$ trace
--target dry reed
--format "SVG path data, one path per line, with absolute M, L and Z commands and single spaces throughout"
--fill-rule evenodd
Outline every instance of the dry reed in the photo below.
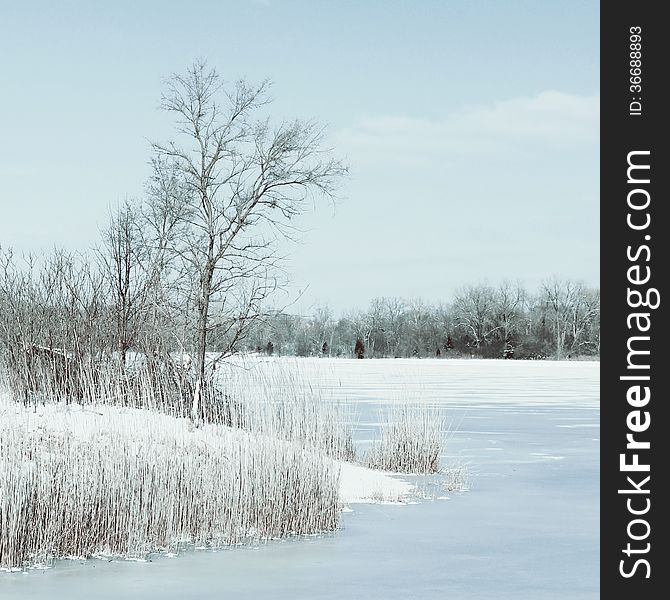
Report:
M 401 473 L 437 473 L 440 469 L 440 455 L 444 442 L 444 420 L 439 412 L 422 405 L 412 405 L 397 403 L 385 413 L 380 429 L 380 435 L 366 454 L 365 461 L 370 468 Z
M 218 546 L 263 539 L 328 531 L 337 527 L 339 471 L 331 459 L 286 442 L 237 432 L 221 426 L 193 427 L 190 421 L 130 410 L 120 414 L 118 409 L 99 409 L 102 413 L 77 411 L 71 417 L 63 405 L 46 408 L 44 426 L 19 426 L 17 419 L 5 418 L 0 426 L 0 568 L 11 569 L 47 564 L 57 557 L 104 555 L 140 557 L 157 550 L 175 551 L 185 545 Z

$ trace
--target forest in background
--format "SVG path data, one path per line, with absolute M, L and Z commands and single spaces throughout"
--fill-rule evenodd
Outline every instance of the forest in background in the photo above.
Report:
M 471 357 L 521 359 L 568 359 L 586 356 L 600 356 L 600 291 L 575 281 L 554 278 L 543 283 L 539 291 L 530 294 L 520 283 L 503 282 L 497 285 L 483 283 L 462 287 L 449 303 L 431 304 L 418 299 L 375 298 L 367 309 L 354 311 L 338 318 L 329 307 L 319 307 L 309 317 L 278 312 L 257 320 L 249 334 L 245 347 L 250 351 L 301 356 L 325 356 L 371 358 L 396 357 Z

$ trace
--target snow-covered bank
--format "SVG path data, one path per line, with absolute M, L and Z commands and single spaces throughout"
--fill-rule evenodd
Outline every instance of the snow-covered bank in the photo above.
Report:
M 155 550 L 175 551 L 187 544 L 215 547 L 272 538 L 332 531 L 337 527 L 339 515 L 339 470 L 331 458 L 296 444 L 247 434 L 223 426 L 194 427 L 186 419 L 174 419 L 146 411 L 93 406 L 81 407 L 57 405 L 38 406 L 34 411 L 15 404 L 4 403 L 0 420 L 0 569 L 49 564 L 54 557 L 102 555 L 141 557 Z
M 168 443 L 183 447 L 204 444 L 215 450 L 235 442 L 240 443 L 259 444 L 268 438 L 234 428 L 216 425 L 195 426 L 191 420 L 138 409 L 109 406 L 53 405 L 41 405 L 27 409 L 21 405 L 3 398 L 0 402 L 0 430 L 47 435 L 72 436 L 85 442 L 93 443 L 105 436 L 121 435 L 129 442 L 138 447 L 150 443 Z M 336 472 L 339 471 L 339 502 L 347 504 L 380 500 L 388 502 L 400 502 L 414 491 L 415 486 L 390 474 L 339 460 L 331 460 Z
M 219 425 L 196 426 L 189 420 L 137 409 L 108 406 L 47 404 L 29 408 L 6 400 L 0 401 L 0 569 L 47 564 L 54 558 L 98 554 L 137 557 L 156 550 L 175 550 L 187 543 L 214 547 L 289 535 L 318 533 L 335 529 L 344 504 L 375 501 L 401 501 L 412 491 L 412 485 L 381 473 L 339 461 L 310 446 Z

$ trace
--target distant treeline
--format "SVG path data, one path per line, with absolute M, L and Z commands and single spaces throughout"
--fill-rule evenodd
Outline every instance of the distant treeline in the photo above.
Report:
M 328 307 L 317 308 L 311 316 L 276 313 L 255 322 L 246 340 L 247 350 L 277 355 L 357 357 L 362 358 L 402 357 L 442 357 L 475 356 L 489 358 L 539 359 L 546 358 L 566 359 L 581 356 L 598 356 L 600 349 L 600 291 L 575 281 L 554 279 L 545 282 L 537 292 L 530 293 L 520 285 L 505 282 L 498 285 L 480 284 L 463 287 L 449 303 L 434 305 L 418 300 L 406 300 L 398 298 L 377 298 L 367 308 L 337 318 Z

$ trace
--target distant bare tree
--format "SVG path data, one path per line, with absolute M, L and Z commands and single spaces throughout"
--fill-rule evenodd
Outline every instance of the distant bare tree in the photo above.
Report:
M 384 344 L 383 317 L 383 304 L 381 298 L 374 298 L 370 303 L 369 307 L 365 315 L 365 333 L 364 338 L 365 348 L 369 357 L 374 357 L 379 345 L 383 352 Z
M 526 305 L 526 292 L 519 282 L 513 283 L 506 280 L 498 285 L 495 294 L 496 301 L 495 312 L 496 325 L 499 326 L 499 337 L 504 342 L 508 342 L 513 334 L 517 333 L 523 325 L 522 321 Z
M 453 310 L 457 327 L 461 328 L 472 340 L 477 349 L 487 342 L 492 334 L 500 328 L 495 319 L 496 296 L 494 288 L 487 284 L 480 284 L 466 287 L 457 292 L 453 305 Z
M 374 356 L 376 338 L 379 337 L 381 324 L 381 300 L 378 298 L 372 300 L 367 311 L 363 310 L 357 310 L 348 314 L 345 318 L 345 321 L 351 329 L 351 333 L 358 343 L 359 340 L 370 357 Z
M 197 375 L 191 414 L 197 418 L 206 380 L 206 355 L 210 333 L 216 331 L 219 338 L 228 340 L 227 350 L 233 351 L 260 310 L 261 303 L 277 285 L 273 274 L 277 258 L 275 242 L 277 235 L 290 236 L 293 231 L 292 219 L 304 211 L 307 199 L 314 195 L 332 196 L 339 179 L 346 169 L 322 147 L 322 130 L 313 123 L 300 121 L 284 122 L 273 128 L 268 119 L 260 118 L 261 109 L 268 104 L 268 82 L 253 87 L 243 81 L 225 87 L 216 71 L 196 62 L 184 75 L 175 75 L 169 80 L 162 102 L 162 108 L 175 116 L 178 140 L 152 144 L 158 160 L 170 164 L 178 180 L 183 197 L 179 210 L 181 223 L 189 225 L 174 250 L 191 275 L 196 312 L 195 366 Z
M 382 308 L 382 318 L 386 348 L 386 355 L 392 357 L 399 356 L 403 323 L 404 323 L 404 317 L 407 307 L 405 301 L 400 298 L 394 297 L 392 298 L 382 298 L 380 301 Z
M 109 223 L 103 234 L 103 243 L 98 254 L 109 283 L 113 304 L 114 319 L 116 327 L 116 344 L 122 368 L 125 368 L 127 352 L 136 343 L 139 333 L 140 321 L 146 308 L 147 276 L 147 249 L 142 230 L 142 225 L 137 207 L 127 200 L 111 215 Z
M 572 308 L 571 323 L 571 352 L 579 352 L 585 347 L 592 347 L 599 352 L 600 337 L 599 332 L 600 308 L 600 291 L 595 289 L 588 288 L 582 285 L 577 295 L 575 303 Z
M 329 354 L 330 348 L 333 342 L 334 328 L 334 324 L 332 311 L 329 306 L 323 305 L 315 308 L 312 321 L 313 335 L 312 335 L 315 348 L 323 355 Z
M 588 326 L 585 333 L 584 339 L 580 344 L 581 348 L 587 352 L 585 353 L 593 353 L 600 354 L 600 345 L 601 341 L 600 330 L 600 290 L 594 290 L 591 290 L 594 308 L 597 306 L 597 310 L 593 310 L 593 315 L 589 322 Z
M 409 302 L 404 316 L 406 325 L 405 332 L 407 345 L 406 352 L 409 356 L 419 356 L 425 354 L 428 349 L 431 354 L 440 345 L 437 341 L 437 322 L 434 316 L 434 310 L 426 303 L 420 299 L 414 298 Z
M 599 319 L 600 303 L 599 291 L 587 289 L 581 282 L 554 278 L 543 283 L 540 298 L 545 310 L 550 327 L 554 336 L 556 357 L 561 360 L 568 349 L 571 352 L 579 350 L 583 336 L 591 324 Z

